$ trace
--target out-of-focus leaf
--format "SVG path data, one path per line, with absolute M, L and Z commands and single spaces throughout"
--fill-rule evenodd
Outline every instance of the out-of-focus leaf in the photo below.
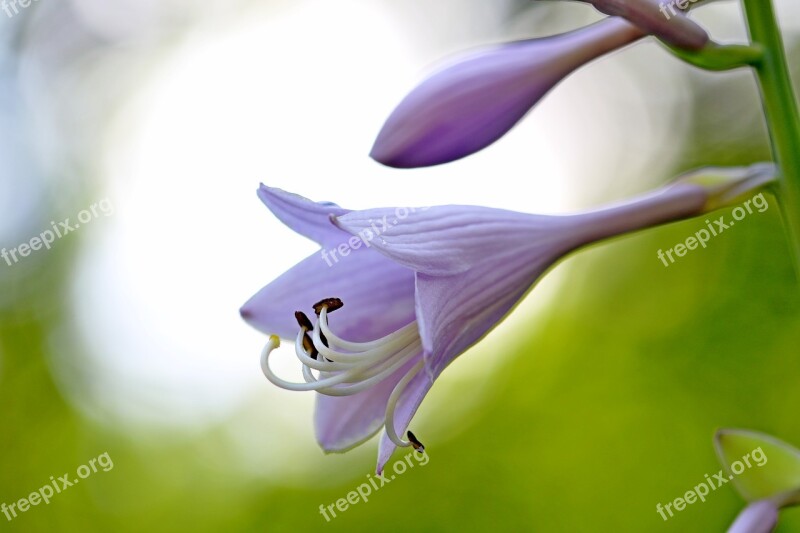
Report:
M 741 495 L 749 502 L 765 499 L 770 499 L 781 505 L 800 503 L 800 450 L 768 435 L 746 430 L 724 429 L 717 432 L 715 439 L 715 444 L 719 458 L 731 476 L 732 481 Z

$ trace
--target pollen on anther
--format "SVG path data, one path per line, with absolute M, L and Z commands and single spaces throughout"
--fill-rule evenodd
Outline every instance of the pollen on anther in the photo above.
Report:
M 315 312 L 318 317 L 323 309 L 327 307 L 328 314 L 343 307 L 343 303 L 341 299 L 337 298 L 326 298 L 316 303 L 313 307 Z

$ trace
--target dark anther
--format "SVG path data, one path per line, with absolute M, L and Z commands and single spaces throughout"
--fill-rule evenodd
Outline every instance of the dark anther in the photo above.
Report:
M 327 340 L 324 334 L 320 329 L 319 333 L 321 342 L 322 342 L 325 347 L 329 347 L 328 341 Z
M 295 317 L 300 327 L 304 329 L 305 331 L 302 342 L 303 347 L 307 354 L 317 361 L 319 353 L 308 333 L 313 331 L 313 326 L 306 314 L 300 311 L 295 311 Z M 327 340 L 320 330 L 320 339 L 325 346 L 329 347 Z M 330 362 L 330 359 L 324 358 L 326 361 Z
M 317 316 L 319 316 L 323 308 L 327 307 L 328 314 L 332 312 L 343 307 L 343 302 L 338 298 L 326 298 L 317 303 L 313 307 L 315 312 Z
M 303 348 L 309 356 L 316 360 L 319 354 L 310 337 L 307 333 L 304 332 L 302 342 Z
M 301 328 L 305 328 L 306 331 L 313 331 L 313 326 L 307 315 L 301 311 L 295 311 L 295 317 L 298 323 Z
M 419 441 L 411 431 L 407 431 L 407 436 L 413 448 L 418 451 L 424 452 L 425 448 L 423 444 Z

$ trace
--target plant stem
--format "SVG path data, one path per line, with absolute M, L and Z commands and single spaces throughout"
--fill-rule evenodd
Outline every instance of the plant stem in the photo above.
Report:
M 754 65 L 762 96 L 774 157 L 779 169 L 780 202 L 794 254 L 796 270 L 800 274 L 800 117 L 789 74 L 783 42 L 771 0 L 743 0 L 746 19 L 752 41 L 764 47 L 764 57 Z

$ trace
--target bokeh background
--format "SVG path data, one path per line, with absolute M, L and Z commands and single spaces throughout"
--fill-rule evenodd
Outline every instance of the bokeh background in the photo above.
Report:
M 704 226 L 693 220 L 630 236 L 575 254 L 548 274 L 507 321 L 444 372 L 415 419 L 414 428 L 428 447 L 430 459 L 327 524 L 317 510 L 354 490 L 374 469 L 376 439 L 345 455 L 323 455 L 311 432 L 313 396 L 274 389 L 262 376 L 257 362 L 265 337 L 242 323 L 237 309 L 252 293 L 316 248 L 272 218 L 254 194 L 260 182 L 353 208 L 383 205 L 480 204 L 532 212 L 565 213 L 644 192 L 683 170 L 704 164 L 744 164 L 770 158 L 755 85 L 749 72 L 710 74 L 683 65 L 650 40 L 593 63 L 565 81 L 501 142 L 466 160 L 430 170 L 400 171 L 381 167 L 366 156 L 380 126 L 397 101 L 443 57 L 468 47 L 565 31 L 598 19 L 585 4 L 537 1 L 421 0 L 37 0 L 12 18 L 0 11 L 0 247 L 13 248 L 106 197 L 115 209 L 12 266 L 0 261 L 0 502 L 13 502 L 106 451 L 115 464 L 11 521 L 0 515 L 0 529 L 14 531 L 722 531 L 744 504 L 729 484 L 664 523 L 654 508 L 678 497 L 720 468 L 711 443 L 716 427 L 759 429 L 800 445 L 799 291 L 773 196 L 770 207 L 667 268 L 655 256 Z M 745 30 L 737 1 L 704 6 L 695 15 L 721 42 L 743 41 Z M 795 0 L 777 1 L 795 72 L 800 72 L 800 7 Z M 800 531 L 800 510 L 782 512 L 779 532 Z M 276 366 L 287 375 L 300 375 L 287 352 Z

